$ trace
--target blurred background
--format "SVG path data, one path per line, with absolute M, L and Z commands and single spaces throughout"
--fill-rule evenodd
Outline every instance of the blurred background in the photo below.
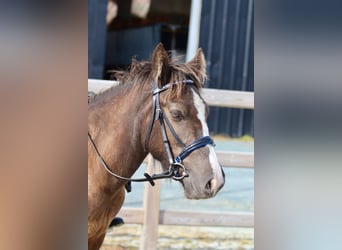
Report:
M 89 1 L 80 3 L 75 1 L 1 1 L 0 22 L 1 141 L 0 210 L 0 249 L 87 249 L 87 173 L 86 169 L 87 149 L 87 77 L 105 78 L 106 68 L 103 63 L 107 44 L 103 37 L 108 35 L 106 1 Z M 254 44 L 250 43 L 250 57 L 254 57 L 256 95 L 255 102 L 257 113 L 254 129 L 256 134 L 255 183 L 255 249 L 286 250 L 319 249 L 340 250 L 342 245 L 342 194 L 341 142 L 342 44 L 342 1 L 333 0 L 324 1 L 312 0 L 261 0 L 254 3 Z M 247 0 L 227 2 L 228 9 L 219 8 L 231 14 L 225 16 L 211 15 L 215 9 L 211 5 L 219 6 L 226 1 L 202 1 L 202 11 L 212 18 L 204 22 L 214 28 L 213 34 L 221 36 L 223 20 L 233 28 L 235 9 L 243 10 Z M 225 67 L 223 72 L 229 71 L 228 63 L 213 65 L 214 57 L 205 49 L 210 80 L 214 82 L 215 72 L 209 68 Z M 206 32 L 199 34 L 211 39 L 214 46 L 207 46 L 220 57 L 225 43 Z M 97 61 L 102 62 L 101 74 L 96 77 L 89 66 Z M 97 53 L 102 59 L 95 57 L 91 54 L 102 46 L 103 53 Z M 238 48 L 244 39 L 242 34 L 234 45 Z M 228 88 L 229 79 L 225 75 L 223 88 Z M 205 48 L 198 38 L 199 44 L 189 43 Z M 227 37 L 233 36 L 233 32 L 225 32 Z M 238 23 L 248 23 L 245 18 Z M 180 1 L 173 1 L 172 8 Z M 145 38 L 141 36 L 136 39 L 141 41 Z M 247 54 L 235 60 L 242 60 Z M 253 70 L 253 66 L 248 66 L 248 70 Z
M 254 91 L 254 46 L 253 42 L 254 30 L 253 0 L 225 0 L 221 1 L 201 0 L 165 0 L 161 1 L 153 0 L 88 0 L 88 78 L 103 79 L 111 79 L 109 70 L 116 69 L 127 69 L 133 57 L 142 60 L 148 59 L 157 43 L 162 42 L 167 50 L 171 50 L 173 56 L 183 55 L 185 60 L 190 60 L 199 46 L 203 49 L 206 59 L 209 79 L 204 86 L 211 88 L 233 90 Z M 210 107 L 209 127 L 210 131 L 216 134 L 222 134 L 234 137 L 240 137 L 244 135 L 254 136 L 254 110 L 233 109 Z

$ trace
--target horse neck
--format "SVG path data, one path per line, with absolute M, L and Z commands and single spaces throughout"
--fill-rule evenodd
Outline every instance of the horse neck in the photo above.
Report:
M 123 86 L 117 89 L 112 98 L 107 101 L 101 108 L 90 110 L 88 123 L 92 124 L 89 128 L 91 134 L 94 139 L 99 151 L 109 167 L 113 172 L 126 177 L 131 177 L 140 165 L 147 154 L 144 149 L 144 141 L 147 121 L 150 116 L 152 102 L 151 91 L 151 86 L 142 87 L 131 85 L 133 86 Z

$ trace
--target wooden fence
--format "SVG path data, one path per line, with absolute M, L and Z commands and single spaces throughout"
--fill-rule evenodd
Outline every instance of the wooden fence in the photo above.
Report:
M 254 213 L 244 212 L 209 212 L 205 211 L 201 212 L 170 210 L 160 210 L 160 194 L 161 182 L 156 180 L 156 184 L 153 188 L 149 183 L 145 183 L 144 198 L 144 203 L 143 208 L 133 208 L 123 207 L 117 216 L 125 218 L 125 223 L 139 224 L 143 225 L 141 238 L 140 249 L 156 249 L 158 236 L 158 224 L 171 225 L 208 226 L 254 227 Z M 254 109 L 254 93 L 250 92 L 210 89 L 204 88 L 202 92 L 203 97 L 209 106 L 250 109 Z M 254 168 L 254 153 L 250 153 L 229 151 L 216 151 L 220 163 L 225 167 Z M 96 80 L 88 79 L 88 90 L 97 93 L 118 83 L 112 81 Z M 161 167 L 160 163 L 149 156 L 146 171 L 150 173 Z

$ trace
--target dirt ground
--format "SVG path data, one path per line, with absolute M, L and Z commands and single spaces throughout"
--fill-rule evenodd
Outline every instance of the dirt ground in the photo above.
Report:
M 214 227 L 200 227 L 178 226 L 173 226 L 159 225 L 159 236 L 157 249 L 169 250 L 178 249 L 196 249 L 200 250 L 209 249 L 241 249 L 247 250 L 254 249 L 254 228 L 236 228 Z M 134 225 L 125 225 L 115 228 L 108 232 L 101 250 L 134 250 L 139 249 L 141 230 L 141 225 Z

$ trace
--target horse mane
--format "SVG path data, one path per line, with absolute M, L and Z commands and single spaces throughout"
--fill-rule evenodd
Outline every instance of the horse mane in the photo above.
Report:
M 118 81 L 119 85 L 110 88 L 100 93 L 94 95 L 87 101 L 90 103 L 97 99 L 106 99 L 105 96 L 111 96 L 120 89 L 120 86 L 125 87 L 136 85 L 143 87 L 146 84 L 150 84 L 152 89 L 153 78 L 151 73 L 153 65 L 151 61 L 139 61 L 133 58 L 128 70 L 114 70 L 110 71 L 112 74 L 111 79 Z M 200 90 L 203 86 L 204 82 L 207 78 L 206 74 L 205 67 L 199 67 L 195 62 L 183 63 L 183 56 L 179 56 L 171 58 L 169 55 L 168 60 L 167 71 L 162 73 L 159 77 L 159 88 L 166 84 L 174 82 L 178 82 L 186 79 L 190 79 L 194 82 L 193 85 L 196 89 Z M 167 99 L 179 98 L 181 96 L 189 89 L 187 84 L 176 84 L 171 86 L 172 91 L 165 92 Z
M 164 72 L 165 75 L 158 78 L 166 80 L 160 80 L 160 87 L 166 84 L 174 82 L 178 82 L 187 79 L 191 79 L 194 83 L 195 88 L 199 90 L 203 87 L 204 82 L 207 78 L 205 68 L 200 69 L 194 65 L 187 63 L 189 64 L 183 62 L 184 58 L 183 56 L 179 56 L 171 58 L 169 56 L 168 72 Z M 120 84 L 132 83 L 143 84 L 149 83 L 152 84 L 153 80 L 150 75 L 152 70 L 152 61 L 139 61 L 133 58 L 129 70 L 123 71 L 113 71 L 113 78 L 120 82 Z M 182 95 L 183 95 L 187 88 L 186 84 L 176 84 L 178 85 L 173 85 L 172 90 L 174 90 L 170 92 L 172 98 L 175 94 L 177 98 Z

